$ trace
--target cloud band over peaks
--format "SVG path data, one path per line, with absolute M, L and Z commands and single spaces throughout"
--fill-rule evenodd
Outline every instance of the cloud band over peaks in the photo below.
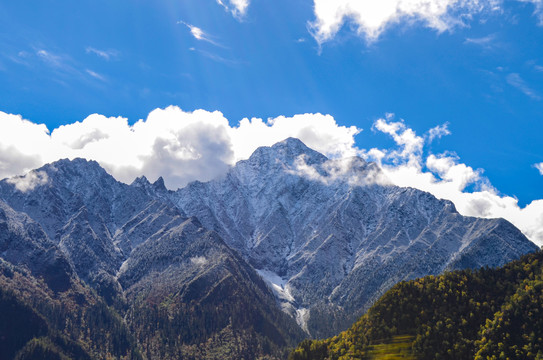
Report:
M 258 118 L 240 120 L 238 126 L 232 127 L 221 112 L 200 110 L 186 112 L 175 106 L 152 111 L 145 120 L 139 120 L 131 126 L 126 118 L 92 114 L 82 121 L 61 126 L 50 133 L 46 126 L 26 120 L 20 116 L 0 112 L 0 178 L 19 175 L 45 164 L 59 159 L 80 157 L 95 160 L 119 180 L 129 183 L 136 177 L 144 175 L 151 179 L 163 176 L 168 187 L 175 189 L 195 180 L 209 180 L 223 173 L 238 160 L 248 158 L 258 146 L 269 146 L 288 137 L 297 137 L 313 148 L 327 155 L 337 157 L 355 155 L 354 137 L 360 130 L 355 127 L 339 126 L 332 116 L 319 114 L 302 114 L 291 117 L 282 116 L 265 121 Z
M 64 125 L 50 132 L 45 125 L 33 123 L 19 116 L 0 112 L 0 178 L 23 174 L 44 164 L 63 158 L 81 157 L 98 161 L 108 172 L 121 181 L 129 183 L 142 174 L 152 181 L 162 175 L 168 188 L 175 189 L 195 180 L 206 181 L 221 175 L 238 160 L 247 159 L 258 146 L 270 146 L 289 137 L 299 138 L 308 146 L 334 159 L 327 170 L 332 176 L 322 180 L 343 179 L 354 185 L 375 181 L 415 188 L 432 193 L 436 197 L 452 201 L 461 214 L 489 218 L 501 217 L 510 221 L 534 242 L 543 246 L 543 200 L 535 200 L 524 208 L 519 207 L 517 199 L 500 194 L 483 175 L 481 169 L 474 169 L 464 163 L 453 153 L 432 154 L 425 150 L 433 140 L 451 134 L 446 124 L 435 127 L 422 136 L 417 134 L 402 121 L 395 121 L 392 114 L 374 122 L 373 131 L 390 136 L 396 144 L 393 148 L 361 150 L 356 146 L 355 137 L 361 130 L 353 126 L 340 126 L 332 116 L 319 114 L 301 114 L 290 117 L 281 116 L 272 119 L 246 118 L 233 127 L 221 112 L 200 110 L 186 112 L 175 106 L 153 110 L 147 118 L 130 125 L 126 118 L 92 114 L 82 121 Z M 347 159 L 357 154 L 379 165 L 385 178 L 377 171 L 374 176 L 361 178 L 352 169 L 355 159 Z M 11 180 L 22 191 L 46 182 L 46 178 L 40 172 L 33 172 Z M 301 175 L 319 180 L 319 174 L 304 164 L 298 164 Z M 536 168 L 541 171 L 542 167 L 539 163 Z

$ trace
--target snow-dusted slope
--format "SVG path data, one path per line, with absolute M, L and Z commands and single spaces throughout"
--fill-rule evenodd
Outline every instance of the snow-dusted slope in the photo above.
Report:
M 130 185 L 119 183 L 95 162 L 76 159 L 71 161 L 63 160 L 47 165 L 24 176 L 0 181 L 0 265 L 4 260 L 9 264 L 26 266 L 53 285 L 69 287 L 71 277 L 78 277 L 93 288 L 110 304 L 122 304 L 128 317 L 126 321 L 136 334 L 147 334 L 137 339 L 142 343 L 152 342 L 152 337 L 163 338 L 165 330 L 177 332 L 171 350 L 177 358 L 182 350 L 192 355 L 197 350 L 185 347 L 199 342 L 206 343 L 206 352 L 222 345 L 214 340 L 216 336 L 228 336 L 237 347 L 228 358 L 235 359 L 243 356 L 249 358 L 282 353 L 285 347 L 293 346 L 305 336 L 293 319 L 281 311 L 272 292 L 252 267 L 236 252 L 227 246 L 217 233 L 204 228 L 196 218 L 189 218 L 171 202 L 169 193 L 161 178 L 152 184 L 144 177 L 138 178 Z M 56 271 L 63 265 L 69 275 Z M 149 314 L 158 323 L 148 324 Z M 165 309 L 168 315 L 163 320 L 160 316 Z
M 175 192 L 166 189 L 161 178 L 152 184 L 142 176 L 129 185 L 119 183 L 95 162 L 80 159 L 56 161 L 24 176 L 0 181 L 0 200 L 5 201 L 5 214 L 24 213 L 39 225 L 38 240 L 53 244 L 79 276 L 109 300 L 129 292 L 138 299 L 137 291 L 148 292 L 160 284 L 159 289 L 180 289 L 200 276 L 199 270 L 207 250 L 193 254 L 174 247 L 192 243 L 203 243 L 201 249 L 211 249 L 216 244 L 224 244 L 242 256 L 241 269 L 247 261 L 256 270 L 232 271 L 241 290 L 254 280 L 241 277 L 258 273 L 274 292 L 280 307 L 298 321 L 299 325 L 314 336 L 327 336 L 345 328 L 379 296 L 398 281 L 459 268 L 501 265 L 537 248 L 511 224 L 501 219 L 479 219 L 461 216 L 451 202 L 437 199 L 426 192 L 389 185 L 378 167 L 359 158 L 332 160 L 308 148 L 297 139 L 288 139 L 273 146 L 258 148 L 248 160 L 241 161 L 222 177 L 206 183 L 195 182 Z M 234 253 L 223 249 L 221 253 L 236 264 L 241 261 Z M 218 235 L 202 236 L 207 230 L 215 231 Z M 214 287 L 209 280 L 206 286 Z
M 271 147 L 260 147 L 248 160 L 240 162 L 223 177 L 206 183 L 195 182 L 176 192 L 171 199 L 187 214 L 198 218 L 204 226 L 218 232 L 229 245 L 240 252 L 262 274 L 276 294 L 284 309 L 299 319 L 300 323 L 316 336 L 329 335 L 349 323 L 364 310 L 382 293 L 399 281 L 458 268 L 501 265 L 537 248 L 509 223 L 501 219 L 490 220 L 465 217 L 458 214 L 451 202 L 437 199 L 431 194 L 414 189 L 388 185 L 378 167 L 359 158 L 332 160 L 308 148 L 297 139 L 288 139 Z
M 52 291 L 64 291 L 71 287 L 72 278 L 75 278 L 73 270 L 68 261 L 62 252 L 47 236 L 38 223 L 35 222 L 26 215 L 15 211 L 4 202 L 0 200 L 0 263 L 7 262 L 13 265 L 29 269 L 33 276 L 37 278 L 42 278 Z

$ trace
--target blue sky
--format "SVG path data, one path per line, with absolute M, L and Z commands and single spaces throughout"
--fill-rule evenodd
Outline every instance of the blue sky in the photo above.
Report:
M 129 127 L 153 111 L 173 105 L 188 113 L 200 109 L 223 114 L 216 118 L 235 128 L 243 118 L 290 118 L 297 114 L 327 114 L 334 118 L 329 133 L 336 131 L 346 154 L 375 155 L 370 149 L 382 149 L 387 155 L 381 160 L 390 166 L 407 165 L 411 158 L 405 152 L 400 159 L 393 157 L 410 146 L 404 141 L 411 130 L 425 144 L 419 150 L 420 173 L 432 173 L 438 181 L 458 182 L 449 170 L 469 169 L 457 176 L 470 178 L 457 187 L 464 193 L 491 189 L 495 197 L 517 199 L 521 208 L 543 197 L 543 170 L 536 167 L 543 162 L 543 4 L 542 0 L 511 1 L 417 0 L 372 2 L 391 5 L 357 5 L 355 0 L 234 0 L 193 0 L 69 1 L 65 0 L 19 1 L 0 0 L 0 112 L 21 116 L 35 124 L 45 124 L 50 134 L 57 127 L 81 122 L 92 114 L 124 118 Z M 1 176 L 16 175 L 40 163 L 29 160 L 33 153 L 27 148 L 4 144 L 6 149 L 16 148 L 27 156 L 25 162 L 12 155 L 0 156 Z M 141 172 L 152 178 L 170 168 L 141 168 L 123 175 L 104 160 L 104 166 L 125 181 Z M 170 184 L 177 185 L 194 178 L 215 176 L 209 169 L 222 167 L 207 163 L 189 171 L 192 175 Z M 429 155 L 436 157 L 449 166 L 445 170 L 428 162 Z M 444 124 L 444 131 L 430 140 L 428 130 Z M 231 155 L 221 163 L 229 164 L 239 158 L 235 143 Z M 379 118 L 396 125 L 396 130 L 376 125 Z M 313 137 L 314 148 L 328 139 Z M 333 142 L 317 150 L 333 149 Z M 51 150 L 55 155 L 63 156 L 62 150 Z M 276 130 L 276 137 L 290 132 Z M 94 128 L 92 134 L 107 131 Z M 363 131 L 347 131 L 353 126 Z

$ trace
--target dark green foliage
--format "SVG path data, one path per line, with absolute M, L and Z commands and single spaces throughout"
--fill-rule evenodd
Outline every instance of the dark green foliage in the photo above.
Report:
M 38 314 L 29 306 L 18 300 L 15 295 L 0 288 L 0 359 L 11 359 L 22 346 L 34 337 L 38 337 L 44 335 L 48 332 L 48 327 L 44 318 Z
M 36 339 L 33 339 L 26 344 L 24 348 L 20 351 L 15 360 L 30 360 L 34 359 L 51 360 L 65 360 L 69 359 L 56 345 L 51 342 L 49 338 L 40 338 Z
M 87 352 L 79 345 L 75 342 L 70 340 L 63 336 L 59 335 L 59 336 L 35 338 L 28 342 L 15 358 L 17 360 L 24 360 L 28 359 L 59 360 L 75 359 L 82 360 L 91 360 L 91 358 Z
M 182 300 L 179 295 L 172 295 L 164 298 L 157 304 L 146 301 L 135 304 L 127 313 L 127 320 L 142 347 L 142 352 L 149 358 L 184 358 L 205 359 L 210 358 L 233 359 L 254 359 L 267 354 L 276 357 L 286 357 L 286 347 L 294 345 L 292 341 L 301 339 L 301 331 L 282 313 L 275 309 L 275 304 L 267 304 L 269 312 L 263 311 L 265 305 L 255 303 L 254 295 L 247 291 L 240 291 L 240 284 L 233 283 L 234 278 L 230 276 L 222 280 L 203 298 L 195 298 L 190 301 Z M 220 350 L 220 355 L 208 355 Z
M 290 359 L 361 359 L 378 358 L 371 354 L 376 344 L 391 343 L 401 335 L 411 336 L 411 348 L 416 358 L 423 359 L 543 359 L 543 251 L 526 256 L 499 269 L 489 269 L 456 271 L 436 277 L 432 276 L 398 284 L 390 290 L 363 316 L 350 329 L 331 339 L 315 341 L 305 341 L 290 355 Z
M 518 287 L 516 292 L 491 319 L 487 319 L 484 327 L 480 329 L 477 345 L 478 350 L 475 359 L 479 360 L 488 359 L 543 359 L 543 279 L 541 275 L 530 274 L 530 278 L 523 281 Z M 538 266 L 538 260 L 534 259 L 533 265 Z
M 21 359 L 100 359 L 113 358 L 140 359 L 135 343 L 121 317 L 102 300 L 86 287 L 76 282 L 68 291 L 60 293 L 51 290 L 44 281 L 33 277 L 29 272 L 0 261 L 0 360 L 12 359 L 17 355 Z

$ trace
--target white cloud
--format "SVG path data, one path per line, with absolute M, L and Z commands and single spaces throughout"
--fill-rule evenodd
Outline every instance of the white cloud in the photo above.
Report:
M 52 52 L 45 50 L 41 49 L 41 50 L 36 51 L 36 55 L 46 63 L 54 67 L 63 67 L 64 63 L 64 62 L 63 58 L 59 55 L 53 54 Z
M 7 114 L 0 111 L 0 177 L 3 178 L 8 176 L 19 175 L 43 164 L 40 153 L 40 149 L 44 149 L 47 153 L 57 153 L 52 146 L 47 127 L 43 124 L 36 124 L 21 118 L 21 116 Z
M 495 34 L 492 34 L 487 36 L 478 38 L 466 38 L 465 43 L 468 43 L 478 45 L 483 45 L 483 46 L 488 44 L 495 40 Z
M 541 98 L 522 78 L 518 73 L 511 73 L 507 75 L 506 80 L 508 83 L 522 92 L 529 97 L 535 100 L 541 100 Z
M 371 1 L 345 0 L 314 0 L 314 12 L 317 19 L 310 25 L 314 37 L 320 44 L 334 37 L 347 20 L 355 27 L 358 34 L 365 37 L 369 42 L 377 39 L 387 26 L 405 20 L 412 22 L 421 22 L 426 26 L 441 32 L 463 24 L 462 19 L 481 11 L 488 3 L 496 3 L 492 0 L 393 0 Z
M 348 127 L 338 125 L 331 115 L 315 114 L 300 114 L 289 117 L 282 116 L 264 121 L 258 118 L 246 119 L 241 120 L 238 126 L 231 131 L 232 141 L 237 160 L 249 157 L 252 152 L 259 146 L 270 146 L 288 137 L 296 137 L 303 141 L 307 146 L 327 155 L 334 157 L 351 156 L 356 154 L 354 135 L 362 131 L 354 126 Z
M 484 49 L 488 50 L 501 46 L 497 41 L 496 38 L 496 34 L 491 34 L 483 37 L 473 38 L 468 38 L 463 42 L 466 44 L 470 44 L 479 46 Z
M 38 186 L 44 185 L 48 183 L 48 177 L 47 173 L 40 171 L 33 171 L 35 170 L 29 172 L 23 176 L 19 176 L 13 177 L 7 180 L 9 184 L 10 183 L 14 185 L 19 191 L 24 192 L 32 190 Z
M 216 0 L 219 5 L 223 6 L 226 10 L 231 12 L 233 16 L 239 19 L 243 18 L 246 14 L 247 10 L 249 6 L 250 0 Z
M 448 123 L 444 123 L 446 124 L 436 126 L 428 131 L 428 141 L 429 143 L 433 141 L 433 140 L 437 138 L 438 139 L 444 136 L 449 135 L 450 135 L 450 132 L 448 128 Z
M 212 37 L 200 28 L 182 21 L 178 21 L 177 24 L 182 24 L 186 26 L 190 31 L 192 36 L 196 39 L 198 40 L 207 42 L 212 44 L 216 46 L 223 47 L 223 46 L 212 39 Z
M 542 176 L 543 174 L 543 161 L 542 163 L 538 163 L 534 164 L 534 167 L 539 171 Z
M 535 8 L 534 10 L 534 14 L 538 17 L 539 23 L 539 25 L 543 25 L 543 0 L 517 0 L 521 2 L 529 3 L 533 4 Z
M 310 31 L 319 44 L 331 40 L 345 24 L 350 24 L 357 34 L 370 42 L 374 41 L 391 25 L 402 23 L 412 24 L 417 23 L 439 32 L 450 31 L 457 27 L 467 26 L 469 21 L 477 14 L 488 12 L 500 13 L 504 6 L 504 0 L 388 0 L 372 1 L 350 0 L 314 0 L 314 10 L 315 20 L 309 24 Z M 539 19 L 541 25 L 543 25 L 543 0 L 516 0 L 531 3 L 535 6 L 534 13 Z M 470 39 L 466 41 L 477 44 L 487 44 L 493 39 L 488 38 Z
M 107 80 L 104 76 L 93 71 L 89 69 L 86 69 L 87 74 L 88 74 L 92 77 L 101 81 L 107 81 Z
M 117 58 L 119 55 L 119 51 L 113 49 L 105 50 L 101 50 L 91 47 L 87 47 L 86 49 L 86 53 L 96 55 L 108 61 L 112 59 Z
M 271 145 L 288 137 L 297 137 L 319 151 L 331 156 L 355 155 L 354 136 L 360 131 L 355 127 L 339 126 L 331 115 L 307 114 L 264 120 L 255 118 L 242 120 L 237 126 L 232 127 L 222 113 L 200 110 L 185 112 L 177 107 L 172 106 L 165 109 L 157 109 L 151 112 L 146 120 L 141 120 L 130 126 L 126 118 L 109 118 L 94 113 L 82 121 L 62 126 L 50 132 L 44 124 L 39 125 L 26 120 L 21 117 L 0 112 L 0 178 L 21 174 L 49 162 L 64 158 L 81 157 L 96 160 L 119 180 L 129 183 L 136 177 L 144 175 L 151 179 L 163 176 L 168 187 L 175 188 L 182 186 L 193 180 L 209 180 L 223 173 L 238 160 L 246 158 L 259 146 Z
M 400 148 L 387 153 L 387 159 L 396 164 L 406 161 L 411 164 L 416 165 L 423 150 L 424 139 L 416 135 L 416 133 L 411 129 L 406 127 L 403 122 L 396 122 L 390 121 L 394 118 L 392 114 L 388 114 L 386 119 L 379 119 L 374 124 L 373 129 L 380 131 L 391 136 L 399 147 Z

